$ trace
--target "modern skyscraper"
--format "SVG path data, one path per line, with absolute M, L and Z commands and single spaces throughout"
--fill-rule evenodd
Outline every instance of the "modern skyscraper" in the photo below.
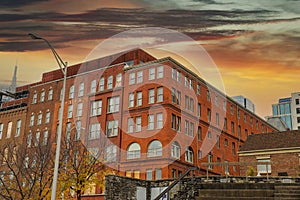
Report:
M 286 124 L 290 130 L 300 130 L 300 102 L 299 104 L 300 98 L 300 92 L 296 92 L 291 94 L 291 97 L 283 98 L 279 99 L 278 103 L 272 105 L 272 115 L 275 116 L 280 117 Z
M 243 96 L 239 95 L 240 96 L 233 96 L 232 98 L 241 105 L 245 108 L 249 110 L 254 113 L 255 113 L 255 106 L 253 102 L 249 99 Z

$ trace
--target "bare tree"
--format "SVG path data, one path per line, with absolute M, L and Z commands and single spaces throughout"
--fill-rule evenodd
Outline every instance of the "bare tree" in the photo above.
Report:
M 36 144 L 30 148 L 23 144 L 7 143 L 2 146 L 0 153 L 1 168 L 0 183 L 0 197 L 4 199 L 14 200 L 25 199 L 30 199 L 41 200 L 49 198 L 50 190 L 52 182 L 53 162 L 52 156 L 54 155 L 51 149 L 51 146 L 47 144 Z

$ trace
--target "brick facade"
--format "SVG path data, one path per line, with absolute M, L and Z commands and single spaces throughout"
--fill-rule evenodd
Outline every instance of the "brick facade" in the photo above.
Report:
M 230 98 L 203 80 L 198 75 L 171 58 L 157 59 L 143 51 L 138 49 L 133 51 L 110 56 L 68 67 L 63 128 L 63 137 L 67 137 L 66 132 L 68 125 L 71 137 L 74 137 L 76 124 L 81 121 L 80 139 L 89 148 L 96 148 L 107 153 L 108 147 L 111 154 L 107 160 L 110 167 L 116 170 L 119 174 L 144 179 L 163 179 L 180 176 L 187 168 L 194 166 L 201 168 L 200 174 L 205 172 L 206 168 L 201 165 L 202 162 L 208 162 L 208 154 L 210 158 L 209 162 L 238 162 L 238 148 L 243 144 L 248 135 L 276 131 L 276 129 L 251 112 L 243 108 Z M 21 87 L 16 90 L 28 90 L 29 92 L 26 116 L 23 120 L 24 142 L 28 142 L 28 134 L 32 135 L 33 141 L 36 137 L 39 132 L 41 141 L 45 132 L 49 135 L 48 142 L 54 143 L 58 124 L 58 118 L 63 77 L 60 69 L 43 74 L 42 81 Z M 224 174 L 224 170 L 220 167 L 214 167 L 208 171 L 212 174 Z M 234 175 L 239 175 L 239 169 L 231 168 L 230 173 Z M 98 107 L 98 111 L 92 109 L 92 104 L 96 101 Z M 92 131 L 94 125 L 100 127 L 100 132 Z M 128 153 L 129 147 L 133 144 L 132 151 Z M 5 113 L 1 111 L 0 116 L 4 117 Z M 51 115 L 49 121 L 46 120 L 47 116 Z M 0 123 L 7 122 L 1 119 Z M 227 123 L 223 123 L 226 117 Z M 113 128 L 117 123 L 117 129 Z

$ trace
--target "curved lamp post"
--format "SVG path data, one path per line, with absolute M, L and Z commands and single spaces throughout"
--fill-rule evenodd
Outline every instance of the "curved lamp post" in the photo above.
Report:
M 55 200 L 56 198 L 56 194 L 58 175 L 59 161 L 61 145 L 62 130 L 63 118 L 64 109 L 65 95 L 66 88 L 67 68 L 67 62 L 63 62 L 63 61 L 49 42 L 45 39 L 34 34 L 30 33 L 28 34 L 32 39 L 37 40 L 41 40 L 45 41 L 51 50 L 58 64 L 60 69 L 63 74 L 63 86 L 62 90 L 61 107 L 61 111 L 59 114 L 59 123 L 57 135 L 57 140 L 56 149 L 55 162 L 53 178 L 51 194 L 51 200 Z

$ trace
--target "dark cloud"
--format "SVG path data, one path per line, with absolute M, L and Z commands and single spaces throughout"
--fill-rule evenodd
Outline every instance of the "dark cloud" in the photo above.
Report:
M 48 0 L 1 0 L 0 4 L 0 8 L 14 8 L 18 7 L 32 4 L 43 1 L 50 1 Z
M 37 33 L 48 38 L 57 48 L 62 47 L 68 43 L 85 40 L 89 40 L 107 38 L 120 32 L 128 30 L 134 27 L 160 27 L 167 28 L 179 31 L 188 35 L 195 39 L 216 39 L 230 36 L 234 36 L 242 34 L 246 32 L 251 32 L 251 30 L 240 30 L 242 29 L 231 30 L 227 29 L 217 30 L 212 29 L 222 25 L 239 25 L 266 22 L 270 19 L 265 17 L 275 15 L 277 12 L 266 10 L 252 10 L 247 11 L 241 10 L 232 10 L 228 11 L 214 10 L 180 10 L 152 11 L 144 9 L 98 9 L 78 14 L 65 14 L 49 12 L 43 13 L 34 13 L 10 15 L 11 14 L 0 14 L 0 22 L 1 28 L 0 33 L 0 37 L 5 39 L 0 44 L 0 51 L 16 51 L 39 50 L 47 47 L 39 43 L 27 42 L 26 37 L 29 32 Z

